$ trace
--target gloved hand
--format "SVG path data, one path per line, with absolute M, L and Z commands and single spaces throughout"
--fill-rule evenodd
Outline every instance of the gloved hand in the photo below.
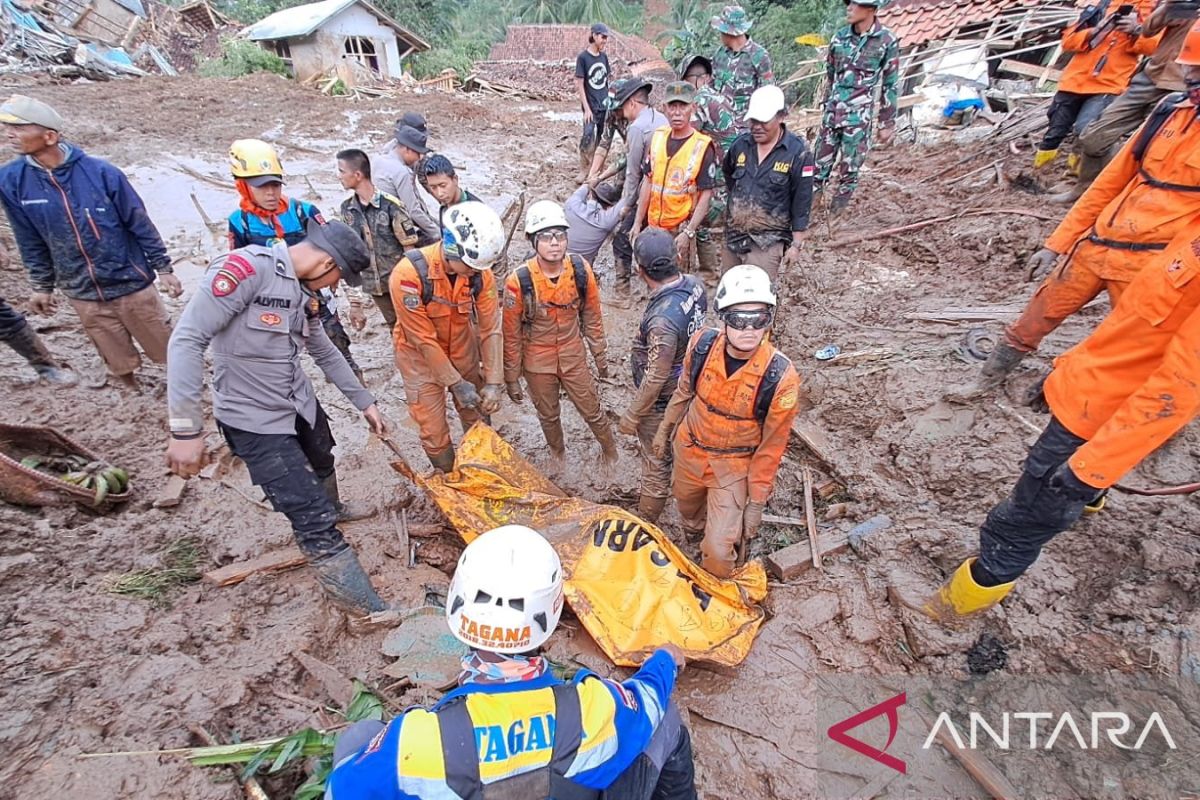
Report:
M 1068 463 L 1064 462 L 1055 471 L 1051 476 L 1048 484 L 1050 488 L 1069 501 L 1080 502 L 1092 502 L 1103 490 L 1089 485 L 1078 478 Z
M 479 409 L 484 415 L 489 415 L 499 410 L 504 390 L 504 386 L 500 384 L 486 384 L 481 392 L 479 403 Z
M 751 501 L 745 507 L 743 513 L 743 525 L 744 537 L 748 540 L 756 538 L 762 522 L 762 518 L 764 510 L 764 504 Z
M 631 416 L 628 412 L 620 418 L 617 428 L 619 432 L 623 434 L 632 436 L 637 434 L 638 422 L 638 418 Z
M 515 381 L 506 384 L 507 393 L 510 399 L 516 403 L 520 403 L 524 401 L 525 397 L 521 385 L 519 381 Z
M 595 364 L 597 377 L 601 379 L 607 379 L 611 377 L 611 369 L 606 356 L 601 356 L 595 359 Z
M 1044 384 L 1051 373 L 1047 372 L 1040 379 L 1027 389 L 1024 400 L 1026 405 L 1037 413 L 1049 413 L 1050 410 L 1044 392 Z
M 1031 256 L 1026 265 L 1026 272 L 1025 277 L 1026 281 L 1032 281 L 1043 276 L 1051 270 L 1056 263 L 1060 254 L 1048 248 L 1043 248 Z
M 475 409 L 479 408 L 481 401 L 480 395 L 473 384 L 465 380 L 461 380 L 449 388 L 455 400 L 461 407 Z
M 669 432 L 667 424 L 663 423 L 659 427 L 652 442 L 652 451 L 657 459 L 661 459 L 665 458 L 668 446 Z

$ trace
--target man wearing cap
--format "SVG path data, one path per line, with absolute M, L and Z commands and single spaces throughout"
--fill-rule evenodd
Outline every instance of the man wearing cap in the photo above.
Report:
M 775 85 L 755 90 L 746 116 L 750 123 L 750 132 L 739 137 L 724 158 L 723 167 L 728 197 L 723 267 L 727 269 L 738 264 L 751 264 L 762 267 L 775 282 L 782 267 L 789 266 L 798 259 L 810 220 L 814 166 L 812 156 L 803 140 L 791 133 L 783 122 L 786 108 L 782 90 Z
M 719 15 L 712 17 L 711 26 L 719 32 L 722 43 L 712 61 L 715 89 L 729 99 L 733 106 L 735 114 L 735 123 L 742 133 L 747 129 L 743 117 L 748 106 L 750 95 L 757 89 L 775 82 L 770 56 L 765 48 L 750 39 L 748 32 L 753 24 L 741 6 L 730 5 L 724 7 Z
M 638 516 L 653 523 L 659 518 L 670 492 L 672 453 L 666 449 L 660 457 L 653 449 L 653 440 L 679 379 L 689 338 L 702 327 L 708 304 L 704 284 L 695 277 L 681 274 L 673 237 L 662 229 L 650 228 L 637 235 L 634 248 L 639 275 L 649 288 L 650 296 L 631 348 L 630 365 L 637 393 L 617 425 L 621 433 L 638 437 L 642 462 Z
M 731 101 L 713 88 L 713 69 L 711 60 L 701 55 L 694 55 L 684 60 L 680 71 L 681 79 L 692 85 L 696 90 L 693 102 L 693 124 L 696 129 L 710 136 L 719 149 L 718 158 L 730 149 L 738 134 L 735 111 Z
M 589 182 L 578 188 L 563 206 L 569 224 L 567 246 L 569 252 L 577 253 L 594 266 L 601 247 L 612 234 L 621 221 L 627 206 L 626 198 L 620 196 L 620 190 L 609 183 L 599 183 L 593 187 Z
M 323 372 L 363 414 L 372 430 L 380 434 L 386 430 L 371 393 L 360 384 L 343 356 L 330 341 L 310 300 L 323 288 L 335 286 L 340 278 L 353 286 L 361 284 L 360 274 L 370 263 L 364 242 L 345 223 L 308 221 L 306 238 L 295 244 L 251 245 L 214 258 L 170 339 L 167 374 L 170 441 L 167 451 L 168 466 L 177 474 L 190 478 L 202 468 L 205 446 L 202 401 L 206 352 L 211 346 L 213 365 L 213 415 L 232 452 L 245 462 L 252 481 L 261 488 L 276 510 L 288 516 L 298 546 L 318 573 L 318 580 L 336 603 L 359 613 L 372 613 L 386 608 L 336 524 L 354 515 L 341 503 L 332 449 L 335 443 L 326 417 L 298 355 L 306 348 Z
M 829 181 L 836 161 L 839 173 L 837 193 L 830 205 L 830 213 L 838 213 L 847 206 L 857 186 L 860 168 L 870 148 L 872 129 L 878 121 L 877 137 L 885 144 L 893 138 L 898 105 L 899 46 L 897 37 L 879 22 L 875 15 L 885 0 L 864 0 L 853 2 L 847 1 L 847 25 L 837 32 L 830 43 L 826 57 L 827 85 L 823 106 L 822 126 L 814 149 L 817 166 L 816 183 L 818 192 L 822 192 Z M 879 109 L 877 115 L 874 106 L 874 92 L 881 85 Z
M 713 191 L 719 180 L 716 151 L 710 137 L 695 130 L 692 124 L 694 89 L 688 82 L 678 81 L 668 85 L 665 92 L 666 114 L 670 126 L 654 131 L 642 170 L 644 175 L 631 237 L 635 240 L 643 225 L 663 229 L 674 235 L 682 269 L 689 272 L 693 250 L 699 250 L 699 271 L 704 279 L 715 283 L 718 277 L 718 258 L 712 238 L 697 235 L 707 216 Z
M 580 143 L 580 162 L 581 170 L 580 181 L 585 180 L 588 174 L 596 144 L 604 128 L 606 112 L 605 108 L 611 71 L 608 56 L 604 53 L 610 33 L 608 26 L 603 23 L 596 23 L 591 26 L 587 47 L 577 55 L 575 70 L 575 83 L 583 114 L 583 131 Z
M 161 287 L 174 298 L 183 293 L 160 235 L 150 218 L 142 200 L 119 168 L 61 140 L 62 119 L 52 107 L 26 96 L 14 95 L 0 107 L 0 120 L 18 157 L 0 170 L 0 202 L 5 208 L 34 292 L 29 305 L 36 314 L 52 313 L 56 286 L 66 295 L 110 374 L 127 386 L 136 387 L 135 372 L 142 361 L 134 340 L 152 361 L 165 363 L 170 329 L 168 313 L 154 286 L 156 272 Z
M 639 197 L 639 189 L 642 178 L 642 169 L 649 151 L 651 135 L 657 129 L 668 125 L 667 117 L 650 106 L 651 82 L 638 78 L 629 78 L 620 82 L 614 89 L 613 104 L 628 123 L 626 135 L 626 173 L 622 196 L 633 209 Z M 629 296 L 632 270 L 632 241 L 629 235 L 635 221 L 633 212 L 624 216 L 614 236 L 614 250 L 616 273 L 615 288 L 620 295 Z
M 420 247 L 440 241 L 441 229 L 436 219 L 431 215 L 419 194 L 414 169 L 423 155 L 429 152 L 426 135 L 421 129 L 401 124 L 396 127 L 391 153 L 374 161 L 374 182 L 380 190 L 399 199 L 421 232 Z

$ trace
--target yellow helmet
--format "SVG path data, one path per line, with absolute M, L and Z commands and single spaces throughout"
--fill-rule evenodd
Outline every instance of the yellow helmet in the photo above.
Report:
M 258 178 L 267 178 L 258 182 L 250 180 L 251 184 L 258 185 L 275 181 L 283 183 L 283 169 L 274 146 L 257 139 L 242 139 L 233 142 L 230 149 L 230 162 L 232 174 L 235 178 L 249 179 Z

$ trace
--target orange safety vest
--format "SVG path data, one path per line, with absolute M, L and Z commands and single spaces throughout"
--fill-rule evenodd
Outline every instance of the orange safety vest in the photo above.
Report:
M 668 157 L 667 146 L 671 131 L 668 126 L 654 131 L 651 142 L 651 191 L 647 214 L 647 224 L 667 230 L 672 230 L 688 220 L 693 210 L 697 193 L 697 180 L 703 164 L 705 153 L 712 143 L 711 137 L 697 131 L 685 140 L 673 157 Z

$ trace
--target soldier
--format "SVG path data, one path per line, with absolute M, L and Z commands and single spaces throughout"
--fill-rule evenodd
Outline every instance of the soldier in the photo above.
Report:
M 483 203 L 470 202 L 453 205 L 447 212 L 443 238 L 439 243 L 407 252 L 390 276 L 390 294 L 401 301 L 396 307 L 398 322 L 393 331 L 396 364 L 402 375 L 410 415 L 419 428 L 421 444 L 434 467 L 446 473 L 454 468 L 454 455 L 446 413 L 446 391 L 450 391 L 465 431 L 483 416 L 497 410 L 504 391 L 500 312 L 492 267 L 504 247 L 505 235 L 499 215 Z
M 716 91 L 713 87 L 713 74 L 712 61 L 703 55 L 694 55 L 684 61 L 680 71 L 681 78 L 695 88 L 693 123 L 696 128 L 711 137 L 719 149 L 719 157 L 728 151 L 739 134 L 737 129 L 735 110 L 729 98 Z
M 847 25 L 837 32 L 830 43 L 827 55 L 827 89 L 823 104 L 822 125 L 814 151 L 817 166 L 816 183 L 819 198 L 840 156 L 838 190 L 829 210 L 837 214 L 847 206 L 857 186 L 859 170 L 870 148 L 870 137 L 876 116 L 873 98 L 876 86 L 882 84 L 877 133 L 879 140 L 886 144 L 894 135 L 898 101 L 899 61 L 898 39 L 876 19 L 877 11 L 886 0 L 864 0 L 860 2 L 849 2 L 847 8 Z
M 355 192 L 343 202 L 340 209 L 342 218 L 365 242 L 370 255 L 370 266 L 361 274 L 363 288 L 368 292 L 390 328 L 394 327 L 397 318 L 388 284 L 391 271 L 407 249 L 418 244 L 420 232 L 402 203 L 396 198 L 377 189 L 371 178 L 371 162 L 362 150 L 348 149 L 337 153 L 338 174 L 342 187 Z M 352 327 L 359 331 L 365 327 L 366 317 L 362 307 L 361 290 L 347 292 L 351 305 L 350 318 Z
M 617 425 L 621 434 L 638 436 L 642 461 L 638 515 L 649 522 L 656 522 L 664 508 L 670 489 L 672 459 L 669 450 L 660 458 L 653 450 L 653 440 L 678 381 L 689 338 L 702 326 L 708 303 L 704 285 L 695 276 L 681 275 L 673 238 L 664 230 L 652 228 L 640 233 L 635 242 L 635 256 L 640 274 L 651 294 L 631 348 L 630 365 L 637 393 Z
M 509 274 L 504 291 L 504 376 L 509 396 L 515 403 L 524 400 L 519 378 L 524 378 L 553 458 L 560 461 L 566 454 L 560 415 L 560 395 L 565 392 L 600 443 L 603 464 L 615 464 L 617 453 L 611 429 L 601 407 L 597 385 L 587 365 L 584 341 L 592 353 L 598 377 L 610 377 L 598 285 L 590 265 L 577 254 L 567 254 L 568 221 L 561 206 L 551 201 L 533 202 L 526 215 L 525 230 L 536 256 Z
M 371 393 L 361 385 L 318 321 L 316 308 L 309 302 L 322 287 L 335 286 L 341 277 L 354 286 L 370 261 L 362 240 L 344 223 L 309 220 L 306 239 L 290 246 L 281 240 L 269 247 L 250 245 L 215 258 L 170 338 L 168 356 L 169 468 L 186 478 L 201 470 L 204 453 L 203 411 L 204 355 L 211 343 L 213 363 L 213 414 L 232 452 L 244 461 L 254 483 L 262 488 L 275 510 L 289 517 L 297 543 L 334 601 L 357 612 L 372 613 L 386 608 L 336 524 L 360 516 L 341 502 L 332 449 L 335 444 L 327 418 L 300 363 L 299 353 L 307 348 L 322 371 L 361 412 L 375 433 L 387 430 Z
M 723 8 L 721 14 L 712 18 L 710 25 L 719 32 L 722 45 L 717 51 L 712 62 L 714 89 L 730 100 L 734 110 L 734 123 L 740 133 L 748 130 L 743 116 L 749 104 L 750 95 L 758 88 L 775 83 L 771 60 L 765 48 L 750 39 L 748 32 L 753 24 L 747 17 L 745 10 L 741 6 L 731 5 Z

